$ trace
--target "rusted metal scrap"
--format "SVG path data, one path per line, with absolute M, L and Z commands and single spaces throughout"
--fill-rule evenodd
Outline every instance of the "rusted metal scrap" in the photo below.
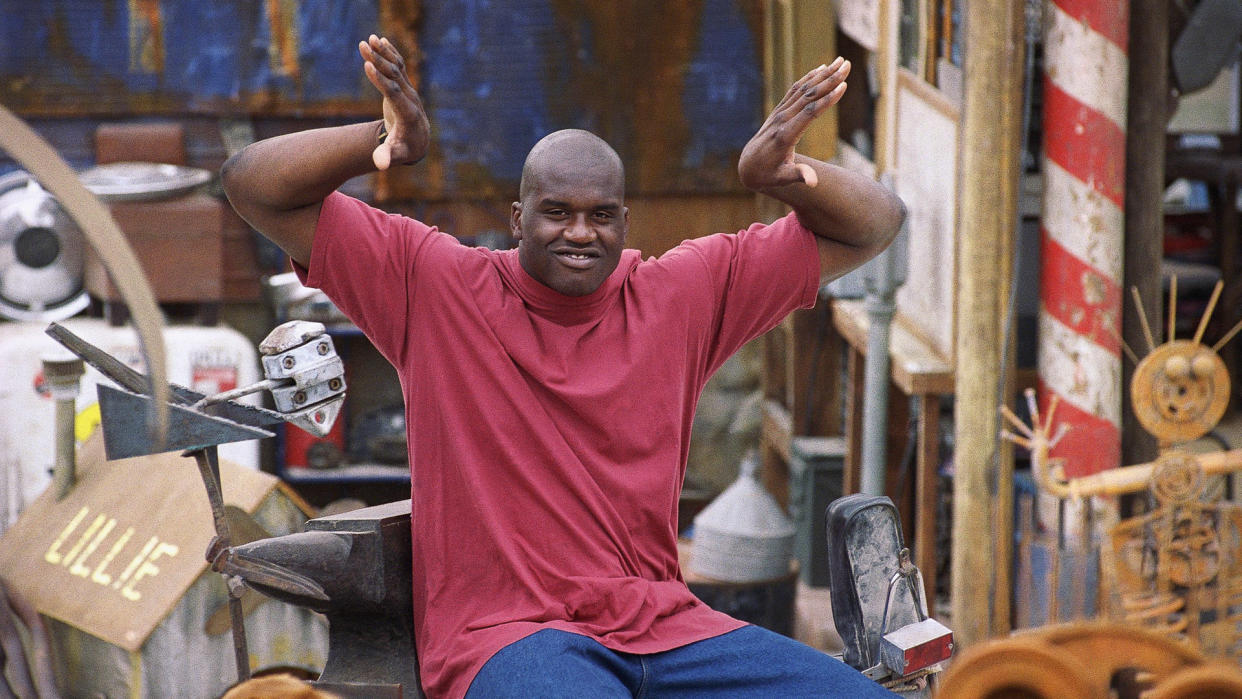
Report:
M 1035 479 L 1041 490 L 1064 500 L 1149 491 L 1151 511 L 1122 521 L 1108 531 L 1108 545 L 1101 553 L 1103 607 L 1110 617 L 1148 628 L 1177 640 L 1188 640 L 1212 655 L 1242 657 L 1242 506 L 1231 502 L 1212 503 L 1206 492 L 1206 477 L 1242 470 L 1242 449 L 1199 455 L 1178 447 L 1209 433 L 1224 415 L 1231 391 L 1230 377 L 1217 351 L 1242 328 L 1241 322 L 1210 347 L 1201 341 L 1223 286 L 1218 283 L 1192 340 L 1176 340 L 1176 282 L 1171 290 L 1168 341 L 1156 347 L 1139 303 L 1149 352 L 1140 360 L 1129 347 L 1124 348 L 1136 364 L 1131 389 L 1132 407 L 1142 427 L 1158 439 L 1162 452 L 1154 462 L 1118 468 L 1079 478 L 1066 478 L 1064 461 L 1050 455 L 1065 430 L 1054 426 L 1056 396 L 1041 419 L 1031 390 L 1026 393 L 1032 421 L 1029 426 L 1003 405 L 1001 411 L 1013 430 L 1001 434 L 1030 451 Z M 1051 564 L 1055 591 L 1058 561 L 1055 550 Z M 1084 549 L 1091 549 L 1089 527 L 1083 527 Z

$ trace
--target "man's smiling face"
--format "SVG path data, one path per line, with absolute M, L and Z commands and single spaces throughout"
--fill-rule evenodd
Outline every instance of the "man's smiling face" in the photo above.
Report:
M 571 296 L 587 295 L 598 289 L 618 265 L 628 229 L 628 210 L 624 205 L 624 174 L 618 157 L 606 143 L 589 133 L 578 131 L 555 132 L 535 145 L 523 171 L 521 201 L 514 203 L 511 218 L 512 233 L 518 241 L 519 263 L 530 276 L 560 293 Z

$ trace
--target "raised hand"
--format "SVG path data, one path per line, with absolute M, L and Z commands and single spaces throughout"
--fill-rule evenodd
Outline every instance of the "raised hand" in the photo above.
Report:
M 384 170 L 394 163 L 407 164 L 419 161 L 427 154 L 430 138 L 430 125 L 420 97 L 408 79 L 403 58 L 389 40 L 372 34 L 367 40 L 359 43 L 359 51 L 364 60 L 364 71 L 368 79 L 383 96 L 383 116 L 387 137 L 373 150 L 372 159 L 377 169 Z
M 739 175 L 744 186 L 755 191 L 763 192 L 790 184 L 803 183 L 810 187 L 818 185 L 817 172 L 809 165 L 795 161 L 794 147 L 811 123 L 825 111 L 840 100 L 846 89 L 845 81 L 851 69 L 851 62 L 839 57 L 829 65 L 822 65 L 809 72 L 793 84 L 756 133 L 743 149 L 738 165 Z

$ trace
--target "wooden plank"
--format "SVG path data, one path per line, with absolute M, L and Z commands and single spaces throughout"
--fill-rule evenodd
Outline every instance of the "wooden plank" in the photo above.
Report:
M 934 3 L 930 0 L 925 0 L 919 4 L 918 16 L 920 53 L 918 66 L 920 75 L 930 84 L 935 84 L 936 28 L 936 23 L 934 15 Z
M 842 495 L 860 492 L 861 470 L 862 455 L 861 451 L 863 427 L 863 396 L 865 381 L 864 373 L 865 364 L 863 354 L 852 343 L 848 351 L 847 366 L 847 376 L 846 431 L 848 448 L 845 454 Z
M 875 123 L 874 160 L 879 172 L 890 172 L 895 171 L 898 133 L 897 112 L 898 56 L 900 49 L 900 2 L 884 2 L 880 4 L 879 16 L 878 47 L 874 57 L 878 96 L 875 108 Z
M 955 343 L 958 250 L 962 236 L 957 229 L 958 210 L 959 108 L 941 92 L 908 71 L 899 70 L 896 100 L 897 131 L 896 136 L 895 190 L 908 207 L 908 258 L 919 263 L 910 265 L 905 283 L 896 293 L 897 307 L 901 316 L 918 327 L 921 334 L 932 343 L 936 350 L 950 360 L 954 357 Z
M 761 426 L 761 443 L 764 453 L 762 480 L 764 486 L 783 508 L 788 506 L 791 423 L 789 412 L 782 404 L 771 400 L 764 400 L 763 415 Z
M 892 379 L 907 395 L 934 394 L 949 395 L 955 390 L 952 364 L 942 355 L 899 315 L 890 329 L 890 359 Z M 863 301 L 840 299 L 833 301 L 833 325 L 853 348 L 862 353 L 866 353 L 869 324 Z
M 822 0 L 796 0 L 793 8 L 792 41 L 792 76 L 795 80 L 818 65 L 831 63 L 837 56 L 834 10 Z M 810 125 L 799 143 L 799 152 L 821 160 L 831 160 L 835 155 L 837 147 L 838 119 L 838 107 L 833 107 Z M 857 75 L 853 82 L 856 90 L 863 85 Z M 775 86 L 783 94 L 790 84 Z
M 973 9 L 964 42 L 969 47 L 964 68 L 964 109 L 961 121 L 961 163 L 960 220 L 955 222 L 958 266 L 953 277 L 956 300 L 954 347 L 955 374 L 954 507 L 952 546 L 952 613 L 955 641 L 966 647 L 1008 630 L 1010 545 L 1012 541 L 1012 466 L 998 450 L 997 385 L 1004 368 L 1013 364 L 1002 350 L 1007 345 L 1002 321 L 1012 272 L 1020 161 L 1024 13 L 1013 2 L 993 0 Z M 997 559 L 998 548 L 1006 558 Z
M 137 651 L 208 566 L 202 553 L 214 535 L 211 512 L 194 459 L 168 453 L 111 461 L 105 459 L 102 432 L 97 431 L 78 451 L 78 483 L 60 500 L 50 488 L 29 505 L 19 520 L 5 533 L 0 550 L 0 572 L 10 585 L 42 613 L 129 651 Z M 279 482 L 271 475 L 224 461 L 220 462 L 225 502 L 252 514 Z
M 937 560 L 936 531 L 938 512 L 938 482 L 940 402 L 938 395 L 922 395 L 918 397 L 919 417 L 917 441 L 916 480 L 916 490 L 915 561 L 924 579 L 929 614 L 933 615 L 936 596 L 936 564 Z
M 831 305 L 822 299 L 815 308 L 798 310 L 789 317 L 792 321 L 792 342 L 796 350 L 793 360 L 796 376 L 792 405 L 795 434 L 813 436 L 838 436 L 842 435 L 840 376 L 841 370 L 841 338 L 831 326 Z
M 773 400 L 765 400 L 763 404 L 763 418 L 761 430 L 762 439 L 774 448 L 784 461 L 789 462 L 791 458 L 790 446 L 793 433 L 791 416 L 789 410 L 783 405 Z

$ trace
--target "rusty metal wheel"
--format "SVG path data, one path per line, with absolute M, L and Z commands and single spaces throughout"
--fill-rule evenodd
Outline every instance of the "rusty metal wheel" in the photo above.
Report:
M 1222 663 L 1211 663 L 1183 669 L 1173 674 L 1143 694 L 1144 699 L 1242 699 L 1242 675 L 1236 667 Z
M 1046 643 L 1040 639 L 1019 637 L 994 641 L 969 649 L 952 662 L 940 681 L 936 696 L 955 699 L 994 699 L 1009 698 L 1032 699 L 1063 699 L 1067 697 L 1082 699 L 1105 699 L 1108 690 L 1093 685 L 1083 661 L 1066 651 Z
M 1208 347 L 1191 341 L 1175 340 L 1161 345 L 1146 356 L 1135 369 L 1131 382 L 1131 398 L 1135 416 L 1146 430 L 1161 440 L 1174 443 L 1190 441 L 1206 434 L 1218 424 L 1228 405 L 1230 393 L 1230 378 L 1226 367 L 1218 355 Z

